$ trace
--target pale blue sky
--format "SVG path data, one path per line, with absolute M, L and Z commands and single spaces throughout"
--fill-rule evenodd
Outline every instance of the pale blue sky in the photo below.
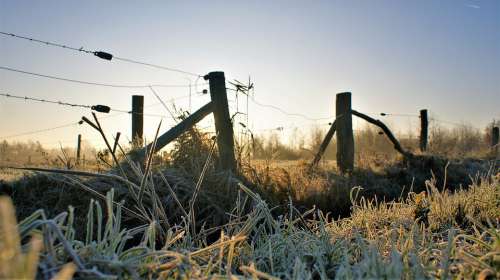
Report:
M 436 118 L 483 127 L 494 118 L 500 118 L 500 0 L 342 1 L 49 1 L 0 1 L 0 30 L 90 49 L 108 51 L 116 55 L 174 67 L 203 74 L 216 70 L 225 71 L 227 77 L 246 80 L 249 74 L 256 85 L 255 98 L 261 102 L 275 105 L 291 112 L 300 112 L 314 118 L 334 115 L 334 93 L 345 91 L 353 91 L 353 108 L 366 112 L 418 113 L 420 108 L 428 108 Z M 110 62 L 65 50 L 0 36 L 0 65 L 39 73 L 97 82 L 129 84 L 186 84 L 188 76 L 119 62 Z M 78 85 L 32 77 L 0 70 L 0 92 L 89 104 L 103 103 L 118 109 L 129 109 L 131 94 L 145 94 L 145 105 L 158 103 L 148 89 L 115 89 Z M 87 111 L 46 104 L 32 104 L 0 97 L 0 137 L 77 121 Z M 298 117 L 286 116 L 274 110 L 250 104 L 251 127 L 256 130 L 280 126 L 307 125 L 312 123 Z M 86 139 L 96 139 L 99 135 L 85 127 L 57 130 L 8 140 L 36 139 L 43 143 L 74 142 L 77 133 L 83 133 Z M 128 136 L 130 132 L 129 115 L 124 115 L 102 120 L 109 133 L 120 131 Z M 398 130 L 406 130 L 410 125 L 414 128 L 418 119 L 409 122 L 407 118 L 391 118 L 387 122 Z M 157 89 L 165 99 L 188 94 L 188 89 Z M 159 119 L 155 117 L 147 117 L 146 133 L 150 138 Z M 147 107 L 147 113 L 167 114 L 161 106 Z M 207 101 L 207 97 L 195 97 L 192 108 L 197 108 Z M 180 107 L 187 108 L 187 98 L 177 102 Z

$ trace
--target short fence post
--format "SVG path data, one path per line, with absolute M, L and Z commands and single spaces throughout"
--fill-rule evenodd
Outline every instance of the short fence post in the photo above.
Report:
M 76 165 L 80 165 L 81 149 L 81 141 L 82 137 L 81 134 L 78 134 L 77 142 L 76 159 Z
M 499 139 L 499 127 L 493 127 L 492 130 L 491 145 L 492 151 L 496 157 L 498 151 Z
M 217 141 L 221 163 L 222 168 L 234 172 L 236 171 L 236 163 L 234 151 L 234 135 L 232 123 L 230 118 L 224 72 L 211 72 L 205 76 L 204 79 L 209 81 L 211 99 L 213 104 L 213 113 L 217 137 Z
M 424 110 L 420 110 L 420 121 L 421 125 L 420 136 L 420 148 L 421 152 L 425 152 L 427 150 L 428 130 L 428 114 L 427 109 L 422 109 Z
M 336 94 L 336 120 L 337 154 L 337 164 L 341 173 L 349 173 L 353 171 L 354 167 L 354 139 L 352 127 L 351 97 L 350 92 Z
M 132 113 L 131 111 L 132 118 L 132 142 L 134 146 L 139 147 L 143 146 L 143 121 L 144 115 L 143 117 L 144 109 L 144 96 L 140 95 L 132 95 Z

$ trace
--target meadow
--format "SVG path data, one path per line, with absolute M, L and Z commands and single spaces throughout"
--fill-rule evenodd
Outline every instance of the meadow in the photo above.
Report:
M 497 157 L 490 153 L 484 132 L 469 130 L 435 130 L 428 151 L 413 162 L 404 161 L 377 132 L 368 128 L 356 134 L 356 168 L 350 175 L 340 175 L 334 160 L 336 146 L 333 142 L 319 166 L 311 170 L 309 163 L 319 141 L 305 140 L 295 146 L 282 143 L 277 136 L 258 137 L 252 145 L 237 145 L 238 173 L 234 174 L 221 170 L 214 140 L 202 131 L 191 129 L 176 140 L 170 151 L 153 156 L 134 154 L 134 149 L 119 152 L 117 164 L 104 151 L 88 150 L 86 166 L 76 166 L 69 150 L 49 150 L 35 144 L 3 144 L 2 166 L 32 166 L 32 170 L 2 168 L 0 212 L 0 278 L 47 279 L 236 279 L 492 279 L 500 278 L 500 180 Z M 400 140 L 406 148 L 417 151 L 416 141 L 409 138 Z

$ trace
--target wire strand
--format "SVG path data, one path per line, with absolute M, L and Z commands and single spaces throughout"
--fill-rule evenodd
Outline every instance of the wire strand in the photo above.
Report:
M 190 95 L 185 95 L 181 96 L 168 99 L 168 101 L 174 101 L 184 99 L 190 97 Z M 148 108 L 153 107 L 160 105 L 163 105 L 162 102 L 157 102 L 147 105 L 145 105 L 144 108 Z
M 150 67 L 169 71 L 173 72 L 177 72 L 183 74 L 185 74 L 198 77 L 203 77 L 203 75 L 178 69 L 150 63 L 138 61 L 136 60 L 114 56 L 113 59 L 121 61 L 136 64 Z
M 295 116 L 299 117 L 312 121 L 328 120 L 334 118 L 334 116 L 318 118 L 312 118 L 307 116 L 303 114 L 297 113 L 292 113 L 288 112 L 281 108 L 277 106 L 268 104 L 261 103 L 255 100 L 256 99 L 252 96 L 248 99 L 250 100 L 255 104 L 262 107 L 267 107 L 278 111 L 286 115 L 291 116 Z
M 15 33 L 9 33 L 1 31 L 0 30 L 0 34 L 13 37 L 15 38 L 27 40 L 51 46 L 72 50 L 89 54 L 93 54 L 95 52 L 84 49 L 83 47 L 79 48 L 72 47 L 61 44 L 51 42 L 23 36 L 14 34 Z
M 298 125 L 284 126 L 280 126 L 272 128 L 266 128 L 251 130 L 254 132 L 275 131 L 277 131 L 281 132 L 285 130 L 296 129 L 302 128 L 311 127 L 329 126 L 332 124 L 326 123 L 324 124 L 308 124 Z
M 110 111 L 115 112 L 121 113 L 134 114 L 146 116 L 156 117 L 165 118 L 172 118 L 170 117 L 165 115 L 159 114 L 141 113 L 143 114 L 139 113 L 133 112 L 129 110 L 114 109 L 110 109 Z M 172 119 L 174 119 L 173 117 Z
M 159 96 L 156 92 L 152 86 L 149 87 L 149 88 L 151 91 L 163 106 L 174 120 L 176 119 L 174 115 L 171 111 Z
M 428 119 L 431 121 L 435 121 L 436 122 L 448 124 L 456 126 L 467 127 L 473 127 L 473 126 L 465 124 L 463 124 L 455 122 L 444 120 L 433 118 Z
M 189 85 L 174 85 L 162 84 L 140 85 L 136 85 L 114 84 L 104 83 L 92 82 L 61 77 L 43 74 L 31 72 L 13 68 L 2 66 L 0 66 L 0 69 L 3 70 L 20 73 L 39 77 L 75 83 L 96 86 L 108 87 L 119 88 L 148 88 L 151 86 L 158 87 L 181 88 L 189 88 Z
M 50 100 L 42 99 L 33 97 L 23 96 L 13 95 L 5 93 L 0 93 L 0 97 L 1 96 L 9 98 L 20 99 L 27 101 L 34 101 L 38 102 L 54 104 L 72 107 L 78 107 L 82 108 L 91 109 L 92 107 L 91 105 L 87 105 L 70 103 L 66 102 Z
M 20 99 L 26 101 L 31 101 L 61 105 L 71 107 L 77 107 L 81 108 L 92 109 L 93 106 L 89 105 L 78 104 L 58 101 L 42 99 L 33 97 L 23 96 L 14 95 L 5 93 L 0 93 L 0 97 L 1 96 L 9 98 Z M 136 113 L 129 110 L 126 110 L 109 108 L 109 111 L 121 113 L 134 114 L 142 114 L 140 113 Z M 156 114 L 142 113 L 143 116 L 148 116 L 165 118 L 169 118 L 168 116 L 160 114 Z M 150 107 L 156 104 L 151 104 L 153 105 L 149 105 L 146 107 Z M 106 118 L 110 116 L 104 116 L 101 118 Z M 175 119 L 173 116 L 170 118 Z M 178 99 L 182 98 L 184 97 L 180 97 Z
M 54 127 L 50 127 L 48 128 L 30 131 L 17 134 L 14 134 L 0 137 L 2 140 L 13 138 L 28 135 L 37 134 L 39 133 L 46 132 L 59 129 L 74 126 L 76 126 L 80 123 L 76 122 L 72 122 L 74 123 L 70 123 Z
M 405 117 L 421 117 L 418 115 L 412 114 L 396 113 L 385 113 L 383 112 L 379 114 L 382 116 L 388 116 Z
M 67 49 L 88 54 L 92 54 L 100 57 L 99 54 L 104 52 L 93 51 L 85 49 L 82 47 L 78 48 L 69 46 L 63 44 L 47 41 L 25 36 L 17 35 L 17 34 L 0 31 L 1 36 L 2 35 L 25 40 L 59 48 Z M 130 63 L 151 67 L 168 71 L 195 76 L 200 78 L 202 75 L 195 73 L 161 65 L 144 62 L 127 58 L 122 57 L 118 57 L 108 53 L 105 54 L 110 56 L 105 60 L 111 60 L 113 59 Z

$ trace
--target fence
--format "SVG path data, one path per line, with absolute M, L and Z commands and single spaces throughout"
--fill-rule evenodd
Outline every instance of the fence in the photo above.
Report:
M 414 154 L 404 149 L 389 128 L 381 121 L 368 116 L 351 108 L 351 92 L 337 93 L 336 100 L 336 118 L 332 123 L 330 127 L 311 164 L 311 169 L 317 165 L 336 132 L 337 132 L 337 164 L 341 173 L 350 173 L 354 168 L 354 145 L 352 123 L 352 117 L 353 115 L 379 127 L 392 143 L 395 150 L 402 154 L 405 159 L 412 159 Z M 422 109 L 419 116 L 421 125 L 420 130 L 420 137 L 419 142 L 421 151 L 425 152 L 427 148 L 428 136 L 428 118 L 427 109 Z M 496 155 L 498 150 L 499 134 L 499 128 L 494 126 L 492 128 L 491 144 L 492 154 Z
M 234 136 L 233 127 L 229 112 L 224 72 L 212 72 L 204 76 L 204 79 L 209 81 L 211 101 L 202 107 L 172 128 L 160 136 L 154 144 L 152 143 L 143 148 L 140 152 L 145 152 L 151 150 L 158 151 L 183 133 L 191 128 L 209 114 L 213 113 L 215 124 L 217 141 L 222 168 L 234 172 L 236 171 L 236 163 L 234 151 Z
M 223 72 L 211 72 L 203 77 L 209 83 L 211 101 L 206 104 L 164 133 L 153 143 L 143 146 L 143 142 L 144 104 L 144 96 L 132 95 L 132 111 L 116 110 L 132 114 L 132 143 L 138 147 L 144 147 L 138 152 L 145 153 L 152 150 L 157 152 L 209 115 L 213 114 L 221 167 L 226 170 L 236 172 L 236 162 L 234 148 L 234 140 L 233 121 L 230 115 L 227 95 L 226 80 Z M 337 148 L 337 164 L 341 173 L 350 173 L 354 168 L 354 136 L 352 122 L 352 115 L 380 128 L 392 143 L 395 149 L 407 159 L 411 159 L 414 155 L 410 152 L 405 150 L 389 128 L 381 121 L 373 118 L 352 108 L 350 92 L 336 94 L 335 108 L 336 118 L 331 124 L 325 137 L 311 163 L 311 168 L 315 167 L 319 162 L 332 139 L 336 134 Z M 427 109 L 422 109 L 419 116 L 421 125 L 419 144 L 421 152 L 425 152 L 427 148 L 429 123 Z M 493 126 L 491 133 L 491 149 L 493 154 L 498 153 L 499 131 L 498 127 Z M 116 151 L 120 135 L 119 131 L 112 146 L 103 135 L 107 146 L 113 155 Z M 95 123 L 83 117 L 82 120 L 104 134 L 98 120 L 95 116 Z M 80 133 L 77 139 L 76 163 L 80 163 L 80 154 L 82 137 Z M 57 104 L 66 105 L 69 103 L 51 102 Z M 97 106 L 88 106 L 85 108 L 94 108 Z M 109 108 L 108 112 L 113 110 L 106 106 L 98 105 Z
M 198 79 L 202 77 L 209 83 L 211 101 L 203 106 L 157 138 L 154 142 L 144 146 L 144 116 L 146 116 L 143 96 L 136 95 L 132 97 L 132 110 L 117 110 L 104 105 L 96 105 L 78 104 L 4 94 L 0 93 L 1 96 L 40 102 L 52 103 L 67 106 L 85 108 L 104 113 L 115 112 L 132 114 L 132 143 L 138 147 L 144 147 L 139 151 L 145 153 L 149 151 L 156 152 L 171 142 L 205 118 L 208 114 L 213 114 L 215 130 L 222 169 L 236 173 L 236 166 L 233 123 L 234 116 L 239 113 L 238 108 L 236 114 L 230 117 L 229 106 L 227 95 L 226 80 L 223 72 L 211 72 L 204 76 L 192 72 L 170 67 L 117 56 L 107 52 L 87 50 L 82 47 L 78 48 L 1 31 L 0 35 L 58 48 L 74 51 L 81 54 L 94 56 L 107 61 L 131 63 L 157 69 L 193 76 Z M 415 156 L 410 152 L 405 150 L 389 128 L 382 122 L 352 108 L 350 91 L 337 94 L 335 104 L 335 119 L 332 123 L 311 164 L 311 168 L 317 165 L 335 134 L 337 143 L 337 163 L 342 173 L 350 173 L 354 168 L 354 141 L 352 120 L 353 116 L 379 127 L 392 143 L 395 149 L 407 159 Z M 182 87 L 189 88 L 189 103 L 191 108 L 191 94 L 192 84 L 186 85 L 145 84 L 139 85 L 92 82 L 31 72 L 8 67 L 0 66 L 0 70 L 9 71 L 26 75 L 73 83 L 95 86 L 118 88 L 148 88 L 160 99 L 160 103 L 168 110 L 163 102 L 154 91 L 153 87 Z M 429 122 L 427 109 L 422 109 L 419 114 L 420 122 L 420 136 L 419 147 L 422 152 L 427 151 L 428 141 L 428 130 Z M 94 122 L 84 117 L 80 123 L 85 122 L 100 132 L 110 152 L 114 155 L 117 148 L 120 132 L 116 135 L 113 145 L 107 140 L 97 118 L 94 113 Z M 246 119 L 247 123 L 242 125 L 251 135 L 248 126 L 248 100 L 252 100 L 256 105 L 272 108 L 290 116 L 296 116 L 311 120 L 330 119 L 326 118 L 314 119 L 300 113 L 290 113 L 277 106 L 259 103 L 247 93 L 247 110 Z M 492 127 L 491 136 L 491 149 L 495 156 L 498 151 L 499 133 L 499 127 Z M 4 139 L 37 133 L 76 125 L 75 122 L 54 127 L 3 137 Z M 238 107 L 238 93 L 253 88 L 253 84 L 244 85 L 236 80 L 232 85 L 236 88 L 236 106 Z M 78 135 L 76 158 L 77 164 L 80 160 L 81 141 L 82 136 Z

